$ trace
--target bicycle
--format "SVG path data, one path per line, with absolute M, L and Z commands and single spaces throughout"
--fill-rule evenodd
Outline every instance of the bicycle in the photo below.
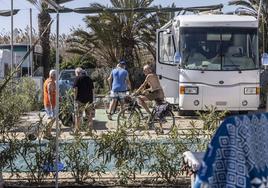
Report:
M 151 114 L 148 119 L 147 124 L 147 128 L 155 130 L 157 134 L 169 134 L 171 130 L 175 127 L 175 119 L 174 115 L 172 111 L 172 107 L 168 102 L 164 101 L 155 101 L 155 105 L 154 106 Z M 140 124 L 142 120 L 147 118 L 143 115 L 141 108 L 138 103 L 138 97 L 136 96 L 127 96 L 125 99 L 125 103 L 129 105 L 126 107 L 119 112 L 117 120 L 117 128 L 119 129 L 123 127 L 129 129 L 134 128 L 134 130 L 137 130 L 141 128 Z M 164 108 L 160 111 L 161 109 L 159 108 Z
M 111 101 L 114 98 L 109 95 L 111 94 L 107 94 L 106 96 L 101 99 L 103 105 L 106 113 L 108 115 L 110 114 L 111 116 L 119 113 L 121 108 L 121 106 L 119 109 L 120 104 L 121 105 L 120 101 L 122 100 L 120 97 L 120 96 L 115 97 L 116 101 L 114 108 L 111 112 L 109 112 L 109 108 Z

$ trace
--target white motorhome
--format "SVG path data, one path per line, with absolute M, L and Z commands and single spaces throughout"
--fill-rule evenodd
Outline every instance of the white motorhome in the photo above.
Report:
M 14 44 L 13 47 L 13 52 L 14 62 L 13 66 L 11 64 L 11 45 L 7 44 L 4 44 L 0 45 L 0 80 L 4 79 L 10 72 L 11 70 L 11 65 L 13 68 L 17 67 L 23 59 L 30 47 L 28 44 Z M 36 45 L 34 50 L 33 53 L 33 59 L 32 61 L 29 54 L 24 60 L 20 67 L 20 71 L 14 76 L 17 78 L 28 75 L 30 75 L 32 80 L 36 83 L 36 87 L 37 91 L 40 91 L 39 100 L 41 100 L 41 96 L 43 87 L 43 83 L 42 70 L 40 73 L 40 68 L 36 69 L 35 65 L 41 64 L 42 51 L 40 46 Z M 32 67 L 34 72 L 32 76 L 31 74 L 31 69 Z
M 258 23 L 256 19 L 250 16 L 228 15 L 179 15 L 157 31 L 157 53 L 156 72 L 159 76 L 161 84 L 164 90 L 167 100 L 174 104 L 178 104 L 181 112 L 197 110 L 206 110 L 206 106 L 215 106 L 218 110 L 241 111 L 247 111 L 256 110 L 259 106 L 260 80 L 260 73 L 258 51 Z

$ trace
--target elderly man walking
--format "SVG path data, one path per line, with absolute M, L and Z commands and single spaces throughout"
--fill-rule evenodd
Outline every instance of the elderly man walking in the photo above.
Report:
M 44 98 L 44 105 L 46 113 L 46 114 L 50 120 L 48 124 L 47 125 L 44 136 L 45 139 L 51 139 L 52 137 L 51 131 L 52 129 L 53 124 L 55 120 L 55 116 L 56 98 L 56 81 L 55 83 L 56 77 L 56 70 L 52 69 L 49 73 L 49 76 L 44 83 L 43 89 L 44 93 L 43 92 Z
M 86 104 L 94 102 L 93 101 L 94 86 L 92 81 L 90 78 L 82 68 L 79 67 L 75 69 L 75 72 L 76 76 L 73 87 L 74 88 L 75 108 L 75 128 L 74 133 L 77 134 L 79 133 L 81 123 L 82 119 L 83 111 L 86 113 L 88 122 L 88 127 L 89 131 L 92 131 L 93 127 L 93 119 L 92 109 L 90 109 L 86 108 Z

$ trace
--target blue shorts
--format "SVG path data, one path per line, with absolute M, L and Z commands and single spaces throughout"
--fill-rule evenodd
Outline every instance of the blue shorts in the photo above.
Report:
M 48 117 L 49 118 L 54 118 L 55 116 L 55 110 L 56 109 L 52 108 L 45 107 L 46 114 Z

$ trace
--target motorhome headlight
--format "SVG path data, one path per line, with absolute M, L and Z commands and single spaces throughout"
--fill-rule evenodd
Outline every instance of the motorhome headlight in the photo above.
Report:
M 183 94 L 196 95 L 198 94 L 198 87 L 192 86 L 180 86 L 180 94 Z
M 256 95 L 260 93 L 260 88 L 258 87 L 245 87 L 244 90 L 244 94 L 247 95 Z

